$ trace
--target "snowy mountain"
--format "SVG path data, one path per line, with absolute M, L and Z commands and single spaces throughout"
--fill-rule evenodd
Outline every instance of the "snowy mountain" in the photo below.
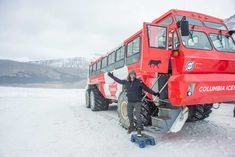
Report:
M 87 58 L 79 57 L 75 57 L 73 58 L 56 59 L 45 60 L 31 61 L 29 62 L 31 63 L 38 64 L 46 66 L 49 66 L 63 68 L 73 68 L 87 70 L 88 68 L 89 60 Z
M 225 18 L 225 23 L 229 29 L 230 30 L 235 30 L 235 14 L 230 17 L 226 19 Z
M 86 71 L 85 71 L 81 68 L 73 68 L 59 67 L 45 66 L 38 64 L 22 62 L 13 61 L 9 60 L 0 60 L 0 85 L 4 85 L 23 84 L 23 85 L 28 84 L 32 84 L 39 83 L 37 84 L 53 83 L 57 83 L 61 84 L 68 83 L 74 83 L 79 82 L 85 80 L 87 76 Z

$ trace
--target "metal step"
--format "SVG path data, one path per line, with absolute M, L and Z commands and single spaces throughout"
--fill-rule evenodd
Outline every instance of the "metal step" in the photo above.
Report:
M 158 117 L 169 117 L 170 119 L 171 113 L 172 110 L 168 108 L 159 107 Z
M 157 128 L 161 128 L 160 129 L 161 134 L 163 132 L 168 132 L 178 116 L 182 110 L 182 108 L 181 107 L 175 108 L 169 108 L 163 107 L 159 107 L 159 112 L 157 117 L 152 117 L 152 126 Z

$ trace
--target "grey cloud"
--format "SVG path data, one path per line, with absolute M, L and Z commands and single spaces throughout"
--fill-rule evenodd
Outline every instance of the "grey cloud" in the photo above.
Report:
M 172 0 L 164 1 L 148 0 L 150 1 L 132 0 L 128 1 L 122 0 L 117 1 L 107 0 L 59 0 L 0 0 L 0 58 L 8 58 L 12 59 L 26 57 L 33 59 L 56 58 L 76 56 L 84 56 L 88 57 L 94 55 L 104 54 L 118 45 L 129 36 L 137 31 L 141 28 L 144 21 L 151 21 L 173 8 L 196 11 L 222 18 L 226 18 L 233 14 L 235 9 L 234 0 L 229 0 L 225 3 L 221 1 L 211 1 L 213 0 L 204 1 L 200 0 L 196 1 L 183 0 L 178 2 Z

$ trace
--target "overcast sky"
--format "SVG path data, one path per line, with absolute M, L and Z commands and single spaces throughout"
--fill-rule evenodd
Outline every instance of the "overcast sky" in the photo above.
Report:
M 77 57 L 89 57 L 104 54 L 111 49 L 119 45 L 126 38 L 140 29 L 144 21 L 149 22 L 157 18 L 166 12 L 171 9 L 180 9 L 194 11 L 203 13 L 224 19 L 229 17 L 235 13 L 235 0 L 163 0 L 105 0 L 0 0 L 0 59 L 28 59 L 32 60 L 58 58 Z

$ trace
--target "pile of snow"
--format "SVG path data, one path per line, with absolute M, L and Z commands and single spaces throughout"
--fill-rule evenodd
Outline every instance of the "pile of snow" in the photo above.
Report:
M 84 90 L 64 89 L 44 89 L 0 87 L 0 157 L 111 157 L 142 157 L 144 156 L 149 157 L 154 156 L 167 157 L 171 156 L 178 157 L 190 156 L 191 157 L 223 157 L 221 156 L 231 157 L 235 156 L 234 147 L 235 149 L 235 118 L 232 117 L 234 104 L 222 104 L 220 109 L 214 110 L 210 117 L 206 120 L 194 123 L 187 123 L 180 132 L 172 134 L 167 134 L 157 137 L 157 146 L 151 146 L 141 149 L 136 145 L 130 142 L 130 135 L 126 135 L 126 130 L 119 125 L 115 104 L 112 105 L 108 111 L 98 112 L 94 112 L 84 107 Z

